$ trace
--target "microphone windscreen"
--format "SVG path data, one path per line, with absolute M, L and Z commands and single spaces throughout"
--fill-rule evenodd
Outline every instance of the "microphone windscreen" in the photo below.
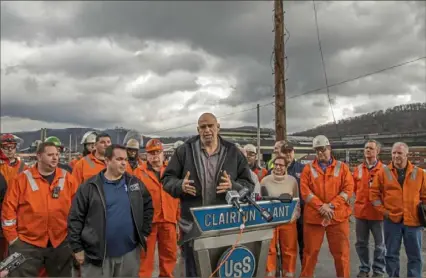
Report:
M 289 203 L 291 202 L 293 198 L 291 194 L 285 193 L 284 193 L 280 195 L 279 198 L 282 202 L 289 202 Z
M 261 186 L 260 191 L 260 193 L 262 197 L 266 197 L 270 195 L 269 194 L 267 188 L 265 186 Z

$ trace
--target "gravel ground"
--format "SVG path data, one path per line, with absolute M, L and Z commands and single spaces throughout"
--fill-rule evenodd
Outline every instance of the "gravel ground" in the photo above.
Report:
M 319 256 L 319 260 L 316 269 L 316 277 L 335 277 L 334 262 L 332 257 L 329 252 L 327 239 L 325 237 L 324 240 L 323 245 Z M 351 242 L 351 277 L 355 277 L 358 273 L 359 269 L 358 270 L 359 263 L 357 255 L 355 249 L 355 223 L 351 221 L 351 232 L 350 236 Z M 404 246 L 402 244 L 401 253 L 401 270 L 400 274 L 402 278 L 406 276 L 406 270 L 407 258 L 405 252 Z M 426 230 L 423 235 L 423 257 L 426 261 Z M 178 262 L 175 272 L 176 277 L 183 277 L 180 273 L 182 267 Z M 156 264 L 155 271 L 152 277 L 158 277 L 158 262 L 156 259 Z M 370 236 L 371 255 L 371 259 L 373 256 L 373 241 Z M 298 260 L 297 271 L 298 276 L 300 272 L 300 265 Z M 423 277 L 426 277 L 426 267 L 424 267 Z

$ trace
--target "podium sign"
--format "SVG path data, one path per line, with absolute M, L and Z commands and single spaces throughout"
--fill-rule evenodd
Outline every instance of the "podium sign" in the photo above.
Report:
M 192 213 L 200 231 L 202 232 L 221 231 L 237 230 L 243 222 L 242 216 L 236 209 L 229 205 L 225 206 L 219 206 L 195 208 L 191 209 Z M 258 202 L 258 205 L 263 209 L 267 210 L 273 216 L 273 220 L 269 223 L 264 220 L 259 212 L 255 208 L 254 206 L 246 205 L 241 206 L 244 212 L 246 220 L 245 227 L 254 227 L 267 224 L 277 224 L 286 223 L 290 221 L 293 215 L 294 210 L 299 200 L 294 200 L 290 203 L 282 203 L 277 201 L 271 202 L 268 201 Z
M 268 211 L 273 217 L 272 222 L 266 222 L 258 211 L 253 206 L 245 204 L 240 204 L 246 220 L 243 234 L 237 246 L 233 250 L 232 247 L 236 242 L 243 219 L 242 215 L 235 208 L 230 205 L 190 208 L 194 218 L 195 228 L 197 228 L 197 237 L 194 241 L 194 250 L 199 276 L 204 277 L 209 277 L 214 270 L 219 266 L 218 277 L 264 277 L 266 269 L 266 262 L 268 254 L 270 242 L 273 236 L 273 231 L 276 226 L 290 222 L 296 207 L 300 199 L 296 198 L 292 202 L 284 203 L 277 201 L 262 201 L 257 203 L 261 208 Z

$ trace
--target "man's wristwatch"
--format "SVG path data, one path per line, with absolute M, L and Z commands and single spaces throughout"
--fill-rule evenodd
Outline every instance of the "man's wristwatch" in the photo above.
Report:
M 329 203 L 329 207 L 334 210 L 335 208 L 335 206 L 333 204 Z

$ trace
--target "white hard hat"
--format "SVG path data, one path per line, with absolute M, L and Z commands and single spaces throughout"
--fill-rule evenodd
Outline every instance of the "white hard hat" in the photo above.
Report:
M 330 142 L 329 142 L 328 138 L 323 135 L 317 135 L 313 140 L 313 147 L 314 149 L 319 147 L 323 147 L 330 146 Z
M 257 153 L 256 147 L 254 145 L 250 144 L 246 144 L 244 147 L 244 149 L 248 152 Z
M 173 146 L 174 149 L 176 149 L 180 146 L 184 144 L 184 142 L 179 140 L 180 141 L 176 141 Z
M 95 143 L 96 141 L 96 132 L 94 131 L 89 131 L 87 132 L 83 135 L 80 145 L 81 144 L 88 144 Z
M 134 139 L 130 139 L 130 141 L 129 139 L 126 145 L 126 148 L 132 149 L 136 149 L 139 150 L 139 144 L 138 140 Z

